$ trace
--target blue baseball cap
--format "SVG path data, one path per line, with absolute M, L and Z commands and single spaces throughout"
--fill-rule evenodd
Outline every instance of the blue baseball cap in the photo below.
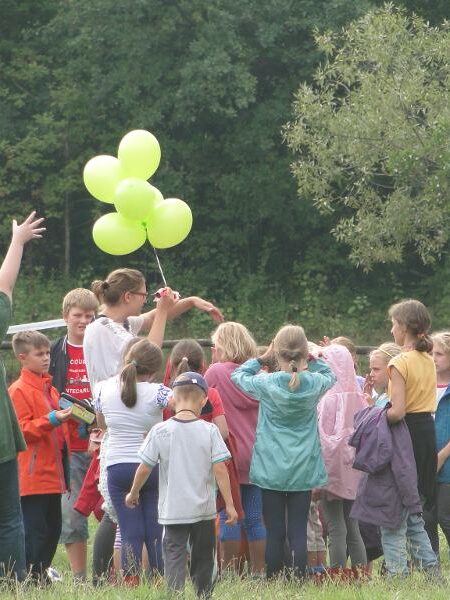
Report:
M 202 375 L 196 372 L 184 372 L 178 376 L 175 380 L 172 385 L 173 388 L 178 386 L 187 385 L 196 385 L 202 389 L 205 394 L 209 393 L 208 392 L 208 386 L 205 380 Z

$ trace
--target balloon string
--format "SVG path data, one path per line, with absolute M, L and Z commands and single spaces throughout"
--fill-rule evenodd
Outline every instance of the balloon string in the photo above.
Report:
M 167 287 L 167 284 L 162 267 L 157 253 L 155 248 L 152 246 L 156 259 L 160 273 L 161 273 L 162 279 L 165 287 Z

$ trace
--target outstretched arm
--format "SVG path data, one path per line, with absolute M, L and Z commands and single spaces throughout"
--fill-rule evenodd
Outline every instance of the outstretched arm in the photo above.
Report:
M 12 293 L 20 268 L 23 252 L 24 245 L 29 241 L 33 239 L 41 238 L 45 228 L 39 227 L 43 221 L 43 218 L 35 219 L 36 212 L 34 210 L 24 222 L 18 225 L 16 220 L 13 220 L 11 242 L 4 260 L 0 269 L 0 291 L 3 292 L 11 299 Z
M 167 319 L 171 320 L 194 308 L 208 313 L 212 319 L 218 322 L 222 322 L 224 319 L 222 312 L 213 304 L 200 297 L 193 296 L 178 300 L 167 312 Z M 157 309 L 154 309 L 144 314 L 145 317 L 142 331 L 149 331 L 152 327 L 156 314 Z

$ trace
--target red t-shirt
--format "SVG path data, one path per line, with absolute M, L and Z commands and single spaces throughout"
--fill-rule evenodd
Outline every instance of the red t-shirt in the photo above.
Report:
M 67 367 L 65 392 L 80 400 L 91 399 L 91 393 L 83 351 L 83 346 L 74 345 L 67 342 L 68 367 Z M 74 419 L 69 419 L 68 423 L 69 427 L 70 441 L 70 450 L 74 452 L 82 452 L 87 451 L 89 443 L 88 438 L 84 439 L 79 436 L 79 427 L 80 423 Z
M 219 392 L 213 388 L 209 388 L 208 393 L 208 399 L 205 405 L 202 410 L 200 417 L 203 420 L 210 422 L 215 418 L 221 415 L 225 414 Z M 170 418 L 174 415 L 173 411 L 167 408 L 163 412 L 163 419 L 166 420 Z

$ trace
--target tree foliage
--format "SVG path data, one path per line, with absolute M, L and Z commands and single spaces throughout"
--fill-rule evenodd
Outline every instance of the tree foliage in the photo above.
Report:
M 324 56 L 322 47 L 315 45 L 313 32 L 337 31 L 378 3 L 373 0 L 82 0 L 2 1 L 0 64 L 0 243 L 7 245 L 10 219 L 35 208 L 48 219 L 46 241 L 27 250 L 25 264 L 30 276 L 22 279 L 16 294 L 18 320 L 46 318 L 57 314 L 61 295 L 71 285 L 86 285 L 112 268 L 125 265 L 140 268 L 146 273 L 149 286 L 161 284 L 152 252 L 147 249 L 117 260 L 102 253 L 92 243 L 90 229 L 96 218 L 110 208 L 90 198 L 82 183 L 82 165 L 95 154 L 116 152 L 119 139 L 132 128 L 147 128 L 157 135 L 163 150 L 162 163 L 152 182 L 166 195 L 180 196 L 192 206 L 195 226 L 184 244 L 159 254 L 169 282 L 183 294 L 205 294 L 224 306 L 227 317 L 244 320 L 259 336 L 267 335 L 285 319 L 299 320 L 310 329 L 339 333 L 345 321 L 347 334 L 355 333 L 363 315 L 375 315 L 374 309 L 409 291 L 404 270 L 412 279 L 437 276 L 408 257 L 400 271 L 394 267 L 377 267 L 366 276 L 347 262 L 347 249 L 328 234 L 341 210 L 325 215 L 314 209 L 312 195 L 298 199 L 290 167 L 291 155 L 280 131 L 291 115 L 292 100 L 300 81 L 312 83 L 314 70 Z M 208 334 L 210 325 L 208 318 L 195 314 L 195 334 Z M 381 275 L 387 283 L 390 295 L 375 285 Z M 435 22 L 439 2 L 430 7 Z
M 421 19 L 389 7 L 369 13 L 347 27 L 343 32 L 326 34 L 316 37 L 320 48 L 329 58 L 316 72 L 313 85 L 303 84 L 295 96 L 295 120 L 287 129 L 288 142 L 296 157 L 293 167 L 301 197 L 310 197 L 322 213 L 336 211 L 339 220 L 334 228 L 336 238 L 350 245 L 352 260 L 368 269 L 378 262 L 402 262 L 405 253 L 413 249 L 426 264 L 440 256 L 448 241 L 450 210 L 450 143 L 450 30 L 447 25 L 433 29 Z

